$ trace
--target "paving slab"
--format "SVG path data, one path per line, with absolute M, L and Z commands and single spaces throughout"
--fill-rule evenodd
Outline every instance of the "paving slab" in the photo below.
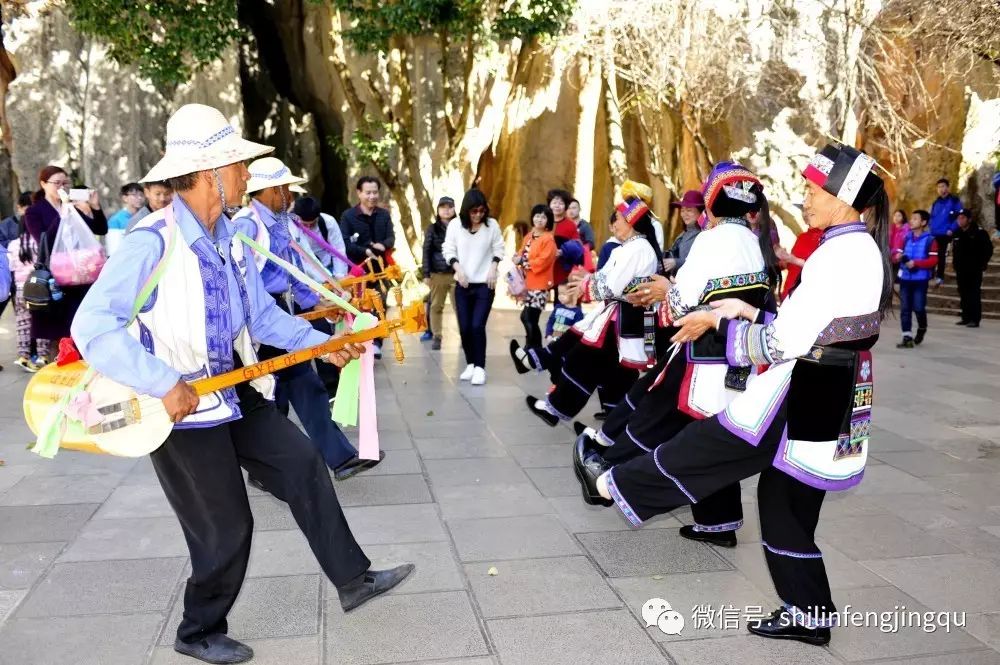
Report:
M 0 544 L 0 590 L 28 589 L 50 566 L 65 546 L 65 543 L 55 542 L 51 543 L 26 543 Z
M 69 541 L 75 537 L 99 507 L 100 504 L 67 504 L 61 505 L 27 506 L 0 506 L 0 543 L 47 542 Z
M 187 557 L 188 551 L 180 525 L 175 517 L 147 518 L 92 520 L 80 532 L 77 537 L 60 556 L 60 561 L 90 561 L 120 559 L 143 559 L 163 557 Z
M 326 654 L 329 662 L 341 662 L 356 665 L 368 665 L 488 655 L 489 650 L 466 592 L 465 591 L 390 595 L 345 614 L 341 610 L 336 599 L 328 597 L 326 617 Z
M 463 562 L 537 558 L 572 555 L 581 553 L 578 545 L 554 516 L 525 516 L 472 520 L 452 520 L 447 523 L 460 558 Z
M 621 607 L 621 602 L 600 573 L 587 558 L 580 556 L 540 559 L 515 560 L 486 563 L 465 564 L 464 568 L 484 617 L 489 618 L 551 614 Z M 497 574 L 491 575 L 491 568 Z
M 424 438 L 416 439 L 414 443 L 422 459 L 427 460 L 450 459 L 488 458 L 500 458 L 508 456 L 507 450 L 495 439 L 491 437 L 472 438 L 458 437 L 450 438 Z
M 56 564 L 32 591 L 19 608 L 15 616 L 19 618 L 48 617 L 118 613 L 143 613 L 167 610 L 185 562 L 184 558 L 159 558 L 146 560 L 76 562 Z
M 735 635 L 708 639 L 680 641 L 673 641 L 665 645 L 665 650 L 677 665 L 717 665 L 721 663 L 768 663 L 768 665 L 831 665 L 843 662 L 826 649 L 799 643 L 767 640 L 749 635 Z
M 672 529 L 652 529 L 623 532 L 602 532 L 578 534 L 577 538 L 608 577 L 625 577 L 686 572 L 696 572 L 730 570 L 734 567 L 713 551 L 711 546 L 682 538 Z
M 29 619 L 13 619 L 0 626 L 0 661 L 7 665 L 52 665 L 66 663 L 77 665 L 134 665 L 144 663 L 164 618 L 162 614 L 149 613 L 145 614 L 35 618 Z
M 246 643 L 254 650 L 253 665 L 320 665 L 321 659 L 319 640 L 317 636 L 301 637 L 246 640 Z M 191 665 L 193 661 L 190 657 L 179 654 L 170 646 L 158 646 L 154 651 L 150 665 Z
M 847 517 L 820 521 L 816 535 L 825 540 L 836 543 L 845 554 L 857 560 L 911 556 L 958 553 L 958 548 L 892 515 L 864 515 L 856 517 Z
M 253 534 L 252 538 L 250 558 L 246 577 L 278 577 L 288 575 L 297 575 L 322 574 L 322 571 L 304 535 L 298 529 L 261 531 Z
M 955 554 L 866 561 L 860 563 L 925 605 L 936 611 L 962 611 L 970 613 L 1000 612 L 1000 564 L 965 554 Z
M 498 484 L 451 486 L 434 488 L 434 495 L 445 520 L 488 518 L 546 514 L 553 512 L 550 505 L 533 484 L 527 482 Z
M 107 472 L 83 475 L 32 475 L 24 478 L 0 496 L 0 506 L 29 506 L 63 504 L 79 504 L 100 503 L 106 500 L 113 490 L 121 481 L 122 475 Z
M 487 459 L 451 459 L 427 460 L 425 464 L 429 478 L 434 488 L 473 485 L 521 483 L 528 480 L 525 474 L 514 460 L 507 458 Z
M 366 472 L 336 483 L 335 490 L 341 505 L 345 507 L 426 503 L 433 502 L 426 480 L 420 474 L 376 475 Z
M 442 541 L 447 538 L 435 507 L 429 504 L 416 504 L 412 505 L 370 506 L 347 508 L 343 509 L 357 541 L 362 545 L 377 544 Z

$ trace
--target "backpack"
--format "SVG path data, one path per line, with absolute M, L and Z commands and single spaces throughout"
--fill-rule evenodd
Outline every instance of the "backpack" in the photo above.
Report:
M 38 254 L 34 269 L 28 277 L 23 287 L 23 297 L 28 311 L 46 311 L 52 303 L 62 298 L 62 293 L 48 267 L 49 255 L 49 250 L 46 232 L 42 232 L 40 240 Z

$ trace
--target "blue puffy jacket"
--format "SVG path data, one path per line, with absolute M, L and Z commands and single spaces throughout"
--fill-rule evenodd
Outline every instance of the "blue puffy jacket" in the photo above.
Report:
M 900 265 L 899 277 L 901 281 L 929 281 L 932 277 L 938 261 L 938 250 L 936 241 L 931 233 L 924 233 L 917 237 L 911 231 L 906 236 L 902 251 L 897 253 L 895 259 Z M 902 260 L 903 257 L 916 263 L 913 269 L 908 268 Z
M 930 213 L 930 220 L 929 225 L 931 234 L 935 236 L 941 236 L 946 235 L 950 231 L 955 232 L 958 228 L 955 219 L 959 211 L 963 209 L 963 205 L 960 199 L 952 193 L 945 197 L 938 197 L 933 204 Z

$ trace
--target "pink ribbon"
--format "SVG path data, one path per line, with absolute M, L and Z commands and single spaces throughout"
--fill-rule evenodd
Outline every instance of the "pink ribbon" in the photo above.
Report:
M 366 274 L 364 268 L 354 263 L 342 252 L 330 244 L 319 234 L 306 227 L 299 219 L 293 218 L 294 222 L 299 229 L 308 236 L 320 246 L 337 258 L 343 261 L 349 265 L 349 271 L 352 276 L 358 276 Z
M 81 391 L 75 395 L 66 405 L 63 410 L 64 414 L 70 419 L 82 423 L 84 427 L 88 429 L 99 424 L 103 421 L 103 416 L 92 402 L 89 392 Z
M 360 359 L 361 365 L 359 403 L 359 459 L 379 460 L 379 438 L 377 426 L 375 389 L 374 384 L 374 351 L 372 342 L 367 342 L 365 352 Z

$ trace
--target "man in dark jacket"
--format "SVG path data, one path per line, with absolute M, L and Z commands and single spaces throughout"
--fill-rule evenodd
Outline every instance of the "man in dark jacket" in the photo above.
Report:
M 432 350 L 441 350 L 443 326 L 442 325 L 444 305 L 449 294 L 453 294 L 455 285 L 454 272 L 444 257 L 442 247 L 445 238 L 447 226 L 456 215 L 454 199 L 446 196 L 439 199 L 435 220 L 427 229 L 424 234 L 422 270 L 425 284 L 430 288 L 429 303 L 431 325 L 428 332 L 432 332 Z
M 357 206 L 347 209 L 340 218 L 340 225 L 347 255 L 355 264 L 363 264 L 367 259 L 380 257 L 384 259 L 386 264 L 392 263 L 391 252 L 394 247 L 394 232 L 391 217 L 388 210 L 378 206 L 380 195 L 381 182 L 378 178 L 371 176 L 363 176 L 357 181 L 356 189 L 359 202 Z M 381 358 L 382 339 L 375 339 L 375 358 Z M 382 295 L 383 303 L 387 292 L 386 285 L 380 282 L 376 286 Z
M 943 283 L 945 271 L 948 247 L 957 228 L 955 224 L 955 217 L 963 207 L 960 199 L 950 192 L 950 183 L 948 179 L 942 177 L 936 184 L 938 196 L 932 205 L 930 212 L 930 231 L 938 245 L 939 259 L 936 271 L 936 285 Z
M 961 318 L 955 325 L 964 325 L 968 327 L 979 327 L 981 318 L 981 288 L 983 275 L 993 253 L 993 246 L 988 233 L 973 221 L 971 211 L 963 207 L 956 215 L 957 229 L 952 236 L 953 248 L 953 264 L 956 274 L 961 306 Z

